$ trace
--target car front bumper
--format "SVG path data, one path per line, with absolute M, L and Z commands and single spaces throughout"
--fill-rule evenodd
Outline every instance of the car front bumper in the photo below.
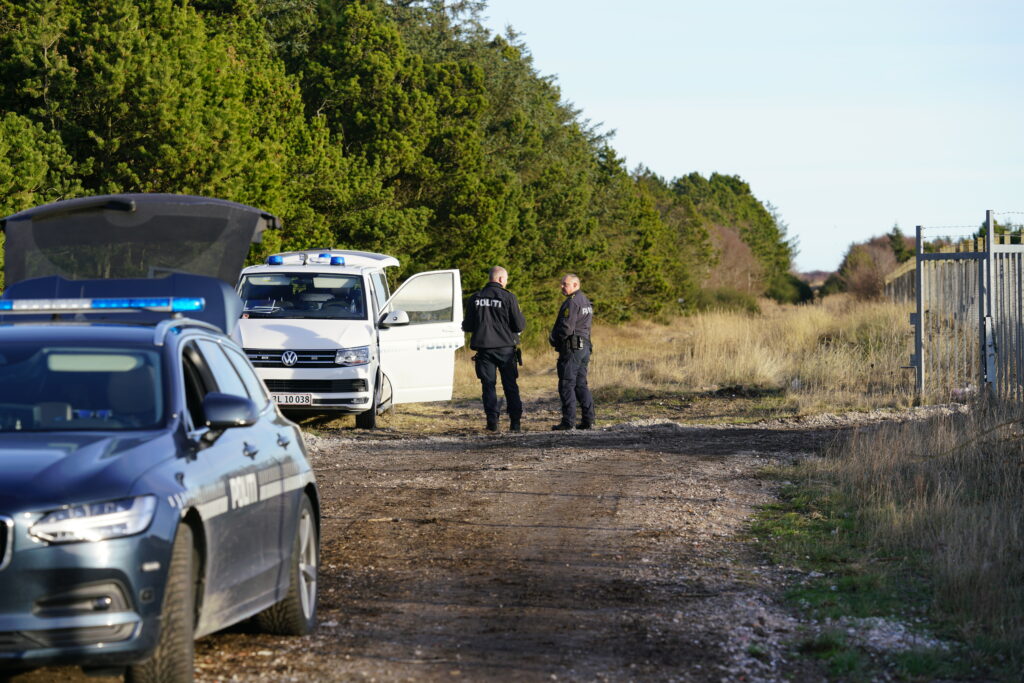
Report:
M 152 533 L 100 542 L 49 545 L 39 543 L 27 535 L 24 526 L 15 524 L 13 538 L 14 544 L 9 563 L 0 574 L 0 668 L 13 669 L 58 664 L 71 664 L 89 667 L 121 666 L 147 658 L 156 646 L 170 544 Z
M 373 400 L 375 369 L 368 365 L 347 367 L 341 366 L 330 368 L 257 368 L 257 372 L 275 401 L 283 409 L 292 410 L 352 412 L 362 412 L 371 408 Z

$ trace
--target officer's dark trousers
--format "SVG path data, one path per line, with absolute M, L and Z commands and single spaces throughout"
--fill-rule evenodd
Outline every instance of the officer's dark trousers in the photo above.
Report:
M 514 347 L 497 348 L 476 350 L 475 370 L 482 386 L 482 399 L 488 422 L 496 422 L 499 416 L 499 406 L 496 391 L 496 373 L 500 374 L 507 405 L 507 410 L 511 422 L 518 422 L 522 417 L 522 404 L 517 383 L 518 371 L 515 355 Z
M 595 418 L 595 414 L 592 396 L 588 386 L 588 370 L 592 348 L 589 343 L 585 343 L 582 349 L 560 352 L 557 363 L 559 397 L 561 402 L 563 424 L 575 425 L 578 402 L 583 422 L 593 424 Z

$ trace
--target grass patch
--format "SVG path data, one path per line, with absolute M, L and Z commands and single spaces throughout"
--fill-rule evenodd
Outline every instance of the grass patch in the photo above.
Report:
M 994 409 L 977 405 L 971 412 L 903 424 L 891 423 L 856 431 L 821 457 L 790 468 L 766 472 L 767 477 L 787 481 L 778 502 L 760 509 L 750 531 L 776 563 L 800 569 L 805 574 L 789 586 L 785 598 L 809 618 L 821 619 L 882 617 L 920 628 L 950 644 L 952 648 L 893 651 L 869 657 L 843 639 L 836 640 L 826 632 L 809 637 L 799 648 L 803 655 L 824 661 L 832 677 L 843 680 L 870 680 L 883 674 L 914 682 L 937 679 L 1019 681 L 1024 665 L 1024 478 L 1024 425 L 1017 408 Z
M 933 598 L 933 588 L 920 572 L 918 561 L 914 557 L 888 554 L 875 546 L 870 533 L 859 518 L 857 503 L 843 496 L 834 486 L 808 479 L 804 465 L 773 473 L 769 476 L 803 481 L 787 485 L 781 492 L 779 502 L 762 507 L 749 530 L 776 563 L 802 570 L 802 578 L 793 582 L 785 592 L 785 600 L 809 619 L 834 622 L 844 617 L 857 618 L 881 617 L 907 623 L 918 623 L 929 613 Z M 799 655 L 820 661 L 831 679 L 845 681 L 873 681 L 896 672 L 906 680 L 929 680 L 921 677 L 941 672 L 953 678 L 971 679 L 976 671 L 970 662 L 952 657 L 948 651 L 895 652 L 880 656 L 866 652 L 837 628 L 826 628 L 802 640 L 796 648 Z M 934 629 L 941 626 L 926 622 Z
M 821 661 L 825 664 L 827 672 L 833 677 L 856 681 L 865 680 L 870 680 L 869 672 L 871 668 L 870 659 L 857 649 L 848 645 L 844 634 L 836 630 L 826 630 L 812 638 L 807 639 L 800 643 L 798 650 L 801 654 Z
M 826 488 L 794 484 L 781 491 L 780 502 L 762 507 L 751 527 L 751 533 L 770 554 L 776 563 L 798 568 L 806 572 L 805 579 L 787 590 L 786 598 L 816 619 L 834 619 L 844 616 L 860 617 L 919 615 L 925 611 L 929 598 L 927 587 L 903 558 L 881 556 L 870 544 L 870 539 L 856 522 L 855 507 Z M 794 469 L 789 476 L 799 474 Z

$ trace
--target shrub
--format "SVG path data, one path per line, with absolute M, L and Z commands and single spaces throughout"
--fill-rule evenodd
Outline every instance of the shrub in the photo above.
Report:
M 736 311 L 760 314 L 760 307 L 756 298 L 750 294 L 726 287 L 699 290 L 695 304 L 696 309 L 700 311 L 709 311 L 713 310 L 724 311 Z

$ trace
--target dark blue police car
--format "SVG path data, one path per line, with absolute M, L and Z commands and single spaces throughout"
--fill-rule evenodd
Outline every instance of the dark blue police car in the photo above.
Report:
M 60 202 L 5 218 L 7 289 L 0 300 L 0 672 L 53 664 L 76 664 L 89 671 L 124 671 L 130 681 L 186 681 L 192 679 L 192 640 L 253 616 L 256 625 L 272 633 L 304 635 L 315 627 L 319 527 L 318 494 L 298 428 L 279 413 L 243 353 L 229 337 L 242 306 L 232 287 L 249 245 L 274 218 L 250 207 L 211 199 L 165 195 L 121 195 Z

